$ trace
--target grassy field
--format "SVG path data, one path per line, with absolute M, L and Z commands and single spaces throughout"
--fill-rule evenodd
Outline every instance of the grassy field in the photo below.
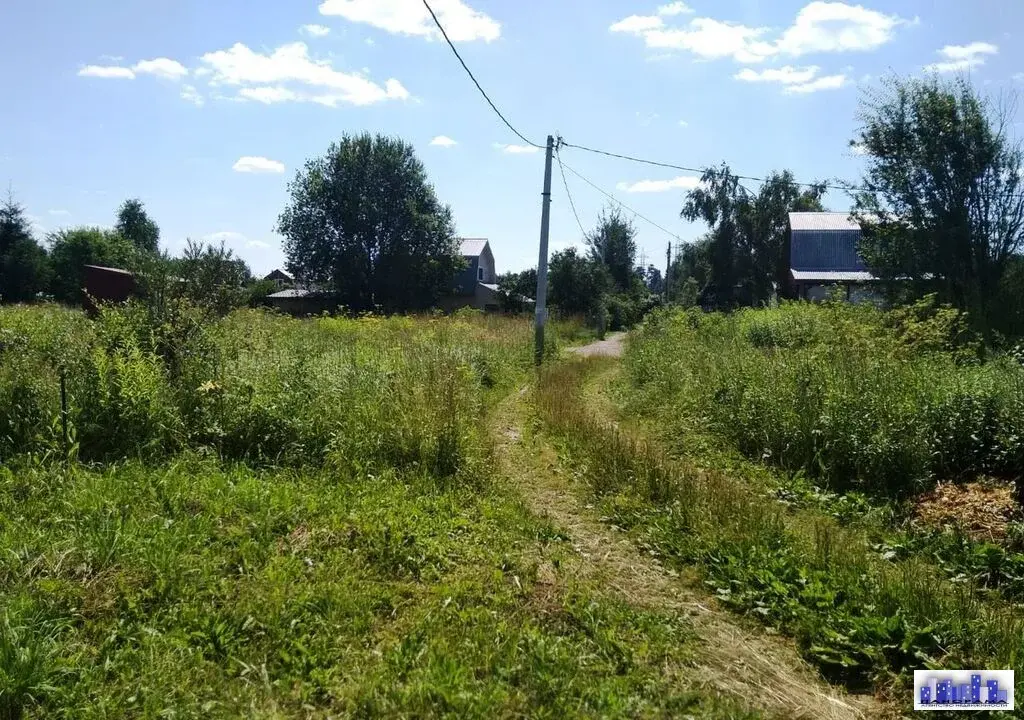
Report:
M 561 528 L 530 513 L 496 468 L 490 414 L 496 403 L 530 375 L 532 330 L 526 321 L 480 316 L 295 320 L 244 311 L 210 327 L 155 327 L 134 310 L 109 311 L 96 323 L 56 307 L 0 308 L 0 554 L 0 718 L 231 717 L 284 718 L 412 716 L 492 717 L 761 717 L 729 699 L 680 681 L 693 661 L 694 633 L 685 616 L 672 610 L 634 607 L 592 580 L 552 583 L 545 576 L 573 551 Z M 556 344 L 580 335 L 579 326 L 563 325 L 555 333 Z M 67 387 L 67 437 L 62 426 L 60 377 Z
M 793 636 L 805 657 L 832 681 L 885 694 L 906 710 L 911 669 L 929 667 L 1006 667 L 1024 671 L 1024 616 L 1019 612 L 1021 554 L 1013 542 L 987 542 L 970 539 L 960 528 L 923 528 L 911 520 L 912 504 L 897 500 L 944 479 L 974 479 L 980 474 L 1020 478 L 1019 426 L 1024 370 L 1006 358 L 983 363 L 957 343 L 948 316 L 926 328 L 865 308 L 803 306 L 722 316 L 677 312 L 651 317 L 630 341 L 621 370 L 601 359 L 552 367 L 541 380 L 537 397 L 540 418 L 561 440 L 563 454 L 608 523 L 627 529 L 638 545 L 681 570 L 695 566 L 720 602 Z

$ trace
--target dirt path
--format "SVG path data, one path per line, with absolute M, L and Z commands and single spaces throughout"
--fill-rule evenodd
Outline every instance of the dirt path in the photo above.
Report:
M 528 437 L 524 429 L 531 427 L 528 386 L 506 400 L 494 417 L 498 446 L 496 455 L 501 471 L 518 487 L 531 511 L 554 522 L 570 537 L 575 556 L 572 562 L 563 562 L 557 571 L 549 566 L 542 575 L 553 586 L 583 581 L 596 583 L 638 607 L 687 614 L 700 641 L 698 665 L 680 673 L 680 682 L 697 689 L 703 688 L 746 700 L 752 708 L 785 718 L 823 718 L 829 720 L 849 720 L 880 717 L 882 712 L 871 697 L 849 696 L 825 683 L 799 656 L 792 642 L 759 628 L 718 607 L 695 578 L 683 578 L 663 567 L 655 558 L 642 554 L 629 538 L 600 521 L 592 507 L 581 501 L 572 486 L 572 471 L 562 466 L 556 451 L 541 437 Z M 584 356 L 621 355 L 623 335 L 574 350 Z
M 570 348 L 569 351 L 583 357 L 607 356 L 610 357 L 620 357 L 623 352 L 626 333 L 613 333 L 604 340 L 594 342 L 588 345 Z

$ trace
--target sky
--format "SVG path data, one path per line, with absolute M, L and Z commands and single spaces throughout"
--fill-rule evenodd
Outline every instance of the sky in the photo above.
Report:
M 161 246 L 179 253 L 187 238 L 226 243 L 261 275 L 285 262 L 275 221 L 288 200 L 287 185 L 307 159 L 319 156 L 346 133 L 373 132 L 400 137 L 413 145 L 441 199 L 452 207 L 460 236 L 490 238 L 499 273 L 537 265 L 544 155 L 512 134 L 488 107 L 432 24 L 421 0 L 36 0 L 0 3 L 0 177 L 31 216 L 38 238 L 63 226 L 111 225 L 123 199 L 140 197 L 161 229 Z M 1024 89 L 1024 4 L 1018 0 L 868 0 L 865 4 L 791 0 L 432 0 L 432 5 L 470 68 L 504 114 L 531 142 L 542 144 L 550 133 L 572 143 L 693 168 L 726 162 L 739 174 L 757 176 L 788 168 L 801 180 L 858 180 L 865 162 L 850 145 L 857 126 L 858 102 L 887 75 L 967 74 L 982 91 L 996 96 Z M 663 267 L 667 243 L 693 241 L 707 229 L 679 218 L 685 192 L 696 184 L 696 174 L 654 167 L 563 148 L 563 163 L 650 221 L 634 218 L 642 258 Z M 580 244 L 582 234 L 571 204 L 585 229 L 591 229 L 609 198 L 569 171 L 564 182 L 556 162 L 552 194 L 551 251 Z M 847 195 L 831 191 L 825 204 L 836 211 L 850 207 Z M 1024 108 L 1014 129 L 1024 135 Z

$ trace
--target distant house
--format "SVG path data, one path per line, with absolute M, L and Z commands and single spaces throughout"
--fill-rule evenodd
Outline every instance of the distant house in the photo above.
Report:
M 878 280 L 868 269 L 858 251 L 862 228 L 848 213 L 830 212 L 795 212 L 789 214 L 790 238 L 789 254 L 792 289 L 798 298 L 815 301 L 826 300 L 837 286 L 843 288 L 847 301 L 858 302 L 874 299 Z
M 96 312 L 98 303 L 124 302 L 138 293 L 138 287 L 134 275 L 127 270 L 93 265 L 84 265 L 84 284 L 83 307 L 90 315 Z
M 276 269 L 263 278 L 265 281 L 272 281 L 276 283 L 277 287 L 282 289 L 284 288 L 294 286 L 294 277 L 282 269 Z
M 299 317 L 311 315 L 317 315 L 327 312 L 332 313 L 337 311 L 340 305 L 336 297 L 329 293 L 310 289 L 295 288 L 280 291 L 264 298 L 263 303 L 268 306 L 283 313 Z
M 487 311 L 496 311 L 501 309 L 501 297 L 498 288 L 494 256 L 487 239 L 479 238 L 465 238 L 460 240 L 460 251 L 468 266 L 456 276 L 454 293 L 441 299 L 439 305 L 443 310 L 451 311 L 464 307 L 470 307 Z

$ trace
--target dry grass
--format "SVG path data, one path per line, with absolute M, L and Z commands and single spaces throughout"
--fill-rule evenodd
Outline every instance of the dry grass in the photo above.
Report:
M 1008 524 L 1020 515 L 1020 509 L 1013 499 L 1013 488 L 1007 483 L 973 482 L 965 484 L 940 484 L 932 491 L 918 498 L 914 515 L 916 521 L 924 525 L 937 528 L 957 528 L 973 540 L 996 542 L 1006 538 Z

